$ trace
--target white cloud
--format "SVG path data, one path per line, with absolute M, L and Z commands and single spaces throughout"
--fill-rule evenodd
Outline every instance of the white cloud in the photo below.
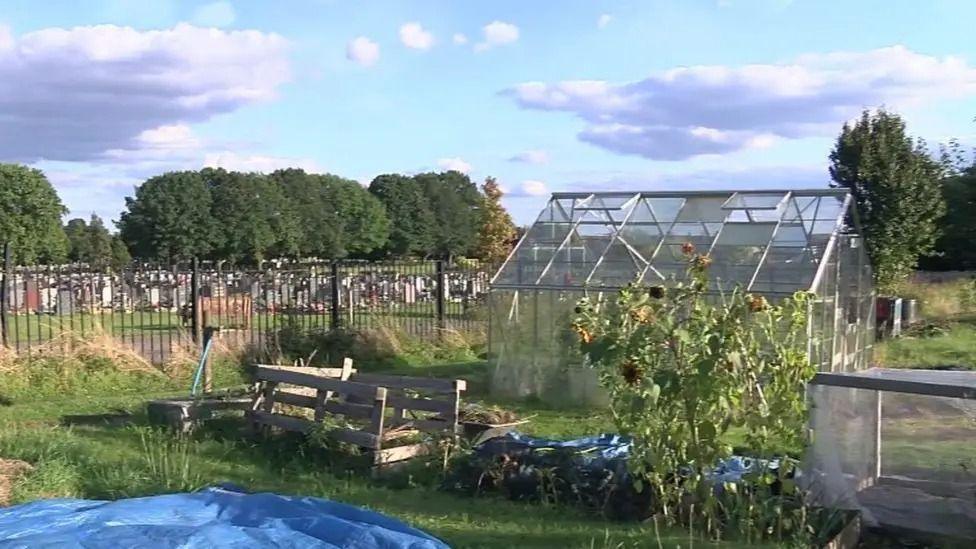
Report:
M 418 22 L 410 22 L 402 25 L 399 30 L 399 37 L 402 43 L 407 47 L 413 49 L 426 50 L 432 47 L 435 41 L 434 36 L 423 28 Z
M 216 115 L 231 112 L 250 104 L 275 98 L 278 87 L 290 79 L 287 41 L 279 35 L 254 31 L 226 31 L 181 24 L 166 30 L 143 31 L 111 25 L 44 29 L 0 40 L 0 112 L 4 112 L 4 131 L 0 133 L 0 160 L 30 163 L 42 160 L 86 161 L 103 157 L 107 151 L 140 148 L 156 136 L 144 132 L 168 126 L 206 121 Z
M 352 40 L 347 44 L 346 55 L 348 59 L 366 67 L 374 65 L 378 60 L 380 56 L 380 49 L 377 43 L 364 36 L 360 36 Z
M 775 140 L 833 134 L 841 124 L 863 109 L 883 105 L 896 108 L 944 98 L 976 95 L 976 69 L 960 58 L 927 56 L 899 46 L 860 52 L 841 52 L 799 56 L 792 65 L 698 66 L 668 70 L 637 81 L 621 83 L 582 80 L 553 83 L 528 82 L 506 91 L 524 108 L 574 113 L 587 123 L 578 138 L 613 151 L 658 160 L 679 160 L 703 154 L 723 154 L 747 148 L 770 146 Z
M 232 25 L 236 18 L 235 10 L 230 2 L 224 1 L 218 1 L 202 5 L 195 10 L 192 19 L 194 24 L 205 27 L 214 27 L 218 28 L 225 27 Z
M 600 30 L 604 28 L 612 21 L 612 16 L 609 14 L 601 14 L 597 20 L 597 26 Z
M 462 33 L 455 33 L 452 37 L 453 43 L 457 45 L 463 45 L 468 43 L 468 39 L 466 35 Z
M 437 165 L 441 170 L 450 171 L 457 171 L 464 174 L 468 174 L 472 168 L 471 164 L 470 164 L 461 158 L 457 157 L 450 158 L 442 158 L 437 161 Z
M 547 186 L 544 182 L 536 180 L 526 180 L 522 182 L 520 189 L 522 195 L 535 197 L 544 196 L 549 194 Z
M 511 162 L 525 163 L 538 165 L 547 164 L 550 159 L 548 153 L 543 150 L 526 150 L 510 157 L 508 160 Z
M 485 51 L 494 47 L 504 45 L 511 44 L 517 41 L 519 37 L 519 28 L 513 24 L 496 20 L 484 26 L 482 30 L 483 34 L 483 41 L 475 45 L 475 51 Z
M 232 151 L 221 151 L 206 154 L 202 163 L 203 167 L 223 168 L 230 171 L 252 172 L 269 173 L 279 169 L 290 168 L 300 168 L 309 172 L 316 172 L 321 171 L 316 162 L 310 159 L 260 155 L 242 154 Z

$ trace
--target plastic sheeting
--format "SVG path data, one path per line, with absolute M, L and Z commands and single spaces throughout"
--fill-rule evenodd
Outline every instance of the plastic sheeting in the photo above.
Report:
M 110 501 L 71 499 L 44 500 L 21 505 L 0 511 L 0 548 L 82 547 L 119 549 L 128 547 L 185 548 L 240 547 L 386 549 L 440 549 L 449 547 L 435 538 L 392 518 L 356 507 L 319 498 L 286 496 L 268 493 L 248 494 L 226 488 L 210 488 L 197 492 Z

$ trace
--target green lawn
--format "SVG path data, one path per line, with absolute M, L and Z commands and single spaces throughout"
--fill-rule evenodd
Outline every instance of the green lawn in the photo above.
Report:
M 121 378 L 103 377 L 89 380 L 84 394 L 68 395 L 6 390 L 10 396 L 0 408 L 0 457 L 25 460 L 36 466 L 34 472 L 15 483 L 12 496 L 15 503 L 52 497 L 119 498 L 189 490 L 221 482 L 231 482 L 250 490 L 319 496 L 366 507 L 390 514 L 444 539 L 454 547 L 571 547 L 588 548 L 659 547 L 690 547 L 687 532 L 657 531 L 653 524 L 611 522 L 570 506 L 512 502 L 495 496 L 467 497 L 438 490 L 433 474 L 421 471 L 420 480 L 412 483 L 405 477 L 377 482 L 323 451 L 291 438 L 257 441 L 245 435 L 241 419 L 226 418 L 182 441 L 148 428 L 143 405 L 148 398 L 180 393 L 181 383 L 164 381 L 127 387 Z M 557 410 L 525 403 L 514 406 L 523 416 L 533 418 L 524 430 L 541 436 L 564 437 L 590 434 L 611 429 L 607 415 L 589 410 Z M 412 373 L 465 377 L 471 381 L 471 399 L 491 403 L 481 392 L 484 385 L 484 363 L 419 368 Z M 66 416 L 132 411 L 130 426 L 66 424 Z M 695 547 L 740 547 L 734 544 L 716 545 L 694 540 Z M 220 375 L 225 382 L 234 382 L 233 375 Z
M 899 368 L 963 368 L 976 370 L 976 315 L 967 315 L 939 321 L 935 328 L 922 327 L 908 331 L 904 337 L 883 341 L 877 345 L 876 361 L 880 366 Z

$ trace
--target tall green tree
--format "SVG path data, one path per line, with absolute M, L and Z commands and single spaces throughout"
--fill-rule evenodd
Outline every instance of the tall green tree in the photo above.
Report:
M 16 164 L 0 164 L 0 248 L 5 243 L 12 245 L 14 261 L 22 263 L 29 263 L 37 261 L 56 262 L 64 260 L 67 256 L 68 244 L 61 222 L 61 217 L 67 211 L 53 187 L 41 171 Z
M 100 267 L 111 265 L 113 256 L 112 245 L 113 238 L 99 216 L 92 214 L 90 221 L 86 223 L 84 219 L 78 218 L 69 220 L 64 229 L 68 239 L 69 247 L 68 258 L 72 261 L 86 263 L 93 266 Z
M 122 214 L 118 225 L 121 237 L 132 254 L 141 259 L 153 259 L 167 261 L 186 260 L 195 256 L 206 257 L 214 248 L 216 237 L 216 226 L 211 216 L 212 200 L 211 190 L 200 172 L 185 171 L 168 173 L 150 178 L 137 188 L 135 196 L 126 198 L 126 210 Z
M 87 228 L 88 238 L 90 245 L 90 256 L 87 262 L 94 266 L 102 268 L 112 265 L 113 254 L 112 245 L 113 238 L 99 216 L 92 214 Z
M 357 182 L 329 174 L 309 174 L 299 169 L 287 169 L 273 172 L 270 177 L 278 184 L 297 215 L 301 229 L 299 248 L 301 255 L 329 258 L 362 257 L 381 249 L 389 239 L 390 222 L 382 203 Z
M 440 173 L 425 173 L 415 176 L 426 196 L 435 220 L 434 244 L 431 253 L 447 258 L 472 254 L 478 240 L 478 232 L 481 226 L 482 197 L 475 183 L 466 175 L 456 171 L 449 171 Z
M 499 263 L 506 259 L 513 246 L 517 231 L 511 217 L 501 203 L 503 193 L 494 178 L 488 177 L 482 186 L 483 195 L 484 193 L 481 220 L 481 226 L 476 254 L 480 259 L 494 263 Z
M 112 255 L 112 267 L 116 269 L 122 269 L 131 263 L 132 258 L 126 245 L 119 234 L 117 234 L 112 237 L 111 245 Z
M 91 255 L 91 247 L 89 239 L 88 224 L 83 218 L 74 218 L 67 222 L 64 229 L 68 242 L 68 251 L 67 258 L 73 262 L 85 262 Z
M 936 244 L 934 257 L 926 258 L 923 267 L 944 270 L 976 270 L 976 165 L 946 178 L 941 183 L 948 210 L 942 221 L 942 233 Z
M 205 168 L 201 173 L 211 190 L 213 200 L 212 213 L 216 226 L 213 256 L 236 262 L 244 261 L 257 264 L 269 256 L 289 256 L 297 254 L 300 235 L 298 220 L 280 187 L 268 177 L 257 173 L 228 172 L 222 169 Z
M 931 252 L 939 235 L 939 221 L 945 211 L 945 201 L 939 187 L 941 166 L 928 155 L 923 142 L 915 140 L 906 133 L 905 124 L 899 115 L 882 110 L 872 113 L 866 110 L 854 125 L 845 124 L 830 155 L 830 174 L 836 185 L 850 189 L 855 199 L 875 274 L 876 284 L 881 291 L 889 291 L 912 272 L 921 256 Z
M 423 189 L 416 179 L 398 174 L 384 174 L 376 177 L 369 186 L 369 192 L 383 203 L 388 217 L 392 221 L 387 251 L 394 256 L 424 256 L 432 251 L 434 243 L 435 220 L 426 195 Z

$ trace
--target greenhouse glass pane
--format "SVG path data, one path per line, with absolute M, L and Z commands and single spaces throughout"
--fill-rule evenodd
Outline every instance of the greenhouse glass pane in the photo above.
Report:
M 722 209 L 777 210 L 783 203 L 787 195 L 786 193 L 764 193 L 742 192 L 736 192 L 723 204 Z

